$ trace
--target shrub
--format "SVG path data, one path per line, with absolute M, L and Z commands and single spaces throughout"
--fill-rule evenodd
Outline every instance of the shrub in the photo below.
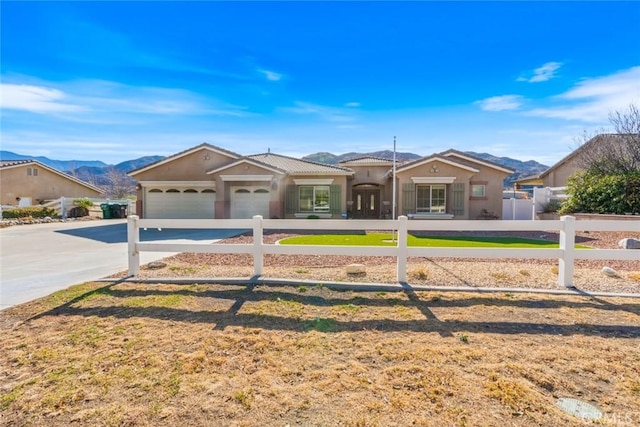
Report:
M 80 199 L 76 199 L 73 201 L 73 205 L 77 207 L 88 209 L 92 208 L 94 204 L 90 199 L 86 198 L 78 198 Z
M 546 213 L 552 213 L 557 212 L 561 209 L 562 205 L 561 201 L 553 200 L 543 206 L 543 212 Z
M 33 218 L 39 218 L 52 217 L 57 215 L 55 210 L 49 207 L 42 207 L 38 206 L 36 207 L 21 207 L 8 209 L 2 211 L 2 218 L 5 219 Z
M 569 178 L 567 193 L 569 197 L 563 204 L 560 213 L 565 214 L 577 212 L 587 213 L 608 214 L 640 213 L 640 171 L 622 175 L 598 175 L 587 172 L 579 172 Z

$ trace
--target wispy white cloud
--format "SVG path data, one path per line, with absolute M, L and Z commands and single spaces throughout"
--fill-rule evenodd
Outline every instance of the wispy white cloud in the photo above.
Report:
M 281 111 L 302 115 L 311 115 L 319 117 L 325 121 L 345 123 L 346 122 L 352 122 L 356 120 L 353 109 L 324 106 L 305 102 L 295 102 L 295 107 L 290 107 L 282 108 Z
M 577 83 L 574 87 L 563 93 L 554 97 L 550 101 L 556 105 L 548 107 L 536 108 L 525 112 L 527 115 L 595 123 L 606 123 L 610 112 L 627 108 L 631 103 L 640 101 L 640 65 L 607 76 L 585 79 Z
M 28 111 L 36 113 L 43 113 L 76 112 L 86 110 L 86 107 L 63 102 L 69 96 L 62 91 L 54 88 L 22 84 L 10 84 L 0 83 L 0 105 L 2 109 L 8 109 Z
M 284 76 L 280 73 L 264 69 L 260 69 L 257 71 L 263 74 L 264 74 L 268 81 L 280 81 L 283 77 Z
M 245 116 L 249 115 L 246 107 L 231 104 L 221 101 L 204 97 L 183 89 L 126 85 L 117 82 L 98 80 L 80 80 L 62 83 L 40 82 L 27 84 L 5 83 L 1 84 L 2 96 L 1 108 L 52 115 L 65 120 L 103 123 L 112 120 L 121 120 L 125 114 L 130 121 L 134 115 L 205 115 L 228 116 Z
M 356 108 L 361 106 L 362 105 L 358 102 L 348 102 L 344 104 L 345 107 Z
M 517 80 L 531 83 L 544 82 L 556 77 L 556 72 L 563 64 L 559 62 L 548 62 L 539 67 L 534 69 L 532 75 L 528 77 L 521 76 Z
M 487 98 L 474 102 L 474 104 L 479 105 L 482 110 L 487 111 L 494 111 L 517 110 L 523 105 L 524 99 L 521 95 L 503 95 L 501 96 L 496 96 Z

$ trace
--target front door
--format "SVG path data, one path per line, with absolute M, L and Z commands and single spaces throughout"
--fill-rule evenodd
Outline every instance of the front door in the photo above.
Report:
M 363 189 L 357 190 L 353 189 L 353 213 L 355 219 L 378 219 L 380 216 L 379 189 Z

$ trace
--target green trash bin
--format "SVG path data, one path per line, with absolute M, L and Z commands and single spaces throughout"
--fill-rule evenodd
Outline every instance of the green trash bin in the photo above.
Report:
M 116 204 L 110 204 L 111 214 L 111 218 L 123 218 L 121 211 L 120 205 Z
M 111 208 L 109 204 L 101 204 L 100 206 L 102 210 L 103 215 L 103 219 L 112 219 L 111 210 Z

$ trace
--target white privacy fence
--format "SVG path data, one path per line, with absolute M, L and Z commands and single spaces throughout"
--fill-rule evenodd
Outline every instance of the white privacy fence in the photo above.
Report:
M 521 199 L 512 198 L 508 199 L 503 199 L 502 220 L 531 220 L 535 219 L 535 205 L 532 199 Z
M 407 281 L 407 261 L 409 257 L 446 258 L 484 258 L 559 259 L 558 285 L 573 287 L 574 263 L 575 259 L 616 260 L 640 260 L 640 251 L 628 249 L 575 249 L 575 231 L 625 231 L 640 232 L 640 221 L 622 221 L 600 220 L 576 221 L 574 217 L 566 216 L 559 220 L 543 221 L 499 221 L 455 220 L 409 221 L 405 215 L 395 220 L 308 220 L 264 219 L 260 216 L 242 220 L 224 219 L 183 220 L 177 219 L 139 219 L 136 215 L 128 217 L 128 254 L 129 276 L 135 276 L 140 270 L 140 252 L 148 251 L 163 252 L 217 253 L 234 254 L 253 254 L 254 275 L 259 276 L 263 274 L 263 262 L 265 254 L 300 255 L 389 256 L 397 258 L 397 281 L 403 283 Z M 456 248 L 434 247 L 408 247 L 407 243 L 409 231 L 476 231 L 480 230 L 501 231 L 559 231 L 559 248 Z M 397 245 L 388 247 L 372 246 L 287 245 L 264 244 L 263 239 L 264 229 L 283 230 L 324 230 L 328 233 L 335 230 L 382 231 L 396 230 L 397 234 Z M 253 233 L 253 244 L 221 244 L 144 242 L 140 241 L 140 227 L 166 229 L 251 229 Z
M 537 213 L 544 212 L 545 208 L 549 203 L 554 202 L 558 202 L 560 203 L 567 199 L 566 191 L 567 187 L 545 187 L 543 188 L 534 188 L 533 198 L 533 202 L 535 205 L 534 216 L 536 212 Z

